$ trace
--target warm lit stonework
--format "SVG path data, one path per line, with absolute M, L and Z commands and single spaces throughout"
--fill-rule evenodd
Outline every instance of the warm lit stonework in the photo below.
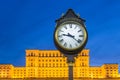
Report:
M 0 78 L 62 78 L 60 77 L 67 78 L 68 76 L 68 66 L 66 62 L 67 62 L 67 58 L 62 55 L 59 51 L 55 50 L 26 50 L 26 66 L 24 67 L 16 67 L 11 64 L 1 64 L 0 67 Z M 79 77 L 86 78 L 106 78 L 110 77 L 115 78 L 120 77 L 120 74 L 118 72 L 118 64 L 105 64 L 101 66 L 90 66 L 89 63 L 89 51 L 88 49 L 84 49 L 79 55 L 78 53 L 78 57 L 75 58 L 74 71 L 74 78 L 81 78 Z

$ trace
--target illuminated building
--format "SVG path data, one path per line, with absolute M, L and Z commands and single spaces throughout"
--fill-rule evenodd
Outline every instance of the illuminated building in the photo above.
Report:
M 67 58 L 62 55 L 59 51 L 55 50 L 26 50 L 26 66 L 24 67 L 16 67 L 11 64 L 0 64 L 0 78 L 67 78 L 68 76 L 68 69 Z M 74 72 L 74 78 L 110 78 L 115 78 L 120 77 L 120 74 L 118 72 L 118 64 L 104 64 L 101 66 L 90 66 L 89 63 L 89 51 L 88 49 L 84 49 L 81 53 L 78 54 L 78 57 L 75 57 Z

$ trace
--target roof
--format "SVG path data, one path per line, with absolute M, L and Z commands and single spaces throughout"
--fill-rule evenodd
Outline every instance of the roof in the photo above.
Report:
M 56 22 L 62 20 L 60 19 L 69 18 L 77 18 L 85 22 L 85 20 L 81 18 L 80 17 L 80 16 L 75 14 L 75 13 L 72 9 L 68 9 L 68 10 L 65 15 L 64 15 L 60 18 L 56 20 Z

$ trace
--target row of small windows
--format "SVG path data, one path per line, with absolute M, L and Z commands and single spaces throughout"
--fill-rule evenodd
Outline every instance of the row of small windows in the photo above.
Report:
M 116 69 L 118 67 L 105 67 L 105 69 Z
M 0 73 L 1 74 L 10 74 L 6 72 L 1 72 L 3 73 Z
M 21 72 L 14 72 L 14 74 L 27 74 L 24 72 L 25 73 Z
M 46 57 L 58 57 L 58 56 L 62 57 L 64 55 L 61 53 L 39 53 L 37 56 L 36 53 L 30 52 L 32 53 L 30 53 L 26 56 L 33 56 Z M 88 56 L 88 54 L 87 54 L 83 52 L 83 53 L 80 54 L 80 56 Z
M 87 61 L 89 59 L 78 59 L 81 61 Z
M 115 71 L 117 70 L 112 70 L 108 69 L 105 71 Z
M 27 71 L 25 70 L 21 70 L 17 69 L 19 70 L 13 70 L 16 71 Z
M 91 71 L 103 71 L 101 70 L 96 70 L 92 69 L 94 70 L 88 70 Z
M 116 74 L 118 73 L 105 73 L 111 75 L 109 74 L 113 75 L 111 74 Z
M 90 73 L 89 77 L 99 77 L 103 75 L 91 75 Z M 83 77 L 87 77 L 89 75 L 81 74 L 78 76 Z
M 60 62 L 64 61 L 65 62 L 67 60 L 63 59 L 58 59 L 60 60 L 56 59 L 55 60 L 53 59 L 54 60 L 48 59 L 50 60 L 45 59 L 47 60 L 41 59 L 37 60 L 40 62 Z M 35 61 L 35 59 L 29 59 L 29 61 Z
M 53 64 L 55 63 L 52 64 L 48 63 L 50 64 L 46 63 L 47 64 L 39 64 L 38 68 L 39 67 L 64 67 L 68 65 L 66 63 L 56 64 L 58 63 Z M 35 64 L 32 63 L 28 66 L 35 67 Z
M 1 75 L 3 76 L 0 75 L 1 78 L 9 78 L 11 76 L 5 75 Z
M 79 66 L 87 66 L 87 64 L 85 63 L 79 63 Z
M 49 63 L 40 63 L 36 65 L 35 63 L 31 63 L 27 65 L 33 67 L 34 67 L 38 65 L 38 67 L 57 67 L 61 66 L 62 67 L 63 66 L 64 67 L 68 65 L 67 63 L 51 63 L 53 64 Z M 87 66 L 87 64 L 83 63 L 82 63 L 78 66 Z M 74 66 L 77 66 L 77 64 L 74 64 Z M 93 69 L 93 71 L 94 71 L 94 70 Z
M 88 54 L 84 52 L 80 53 L 80 56 L 88 56 Z
M 13 76 L 18 78 L 19 76 L 20 78 L 25 76 L 27 75 L 25 75 L 21 74 L 23 75 L 15 75 Z
M 7 70 L 3 69 L 4 70 L 0 70 L 0 72 L 3 71 L 5 71 L 9 72 L 11 70 Z
M 102 74 L 102 72 L 89 72 L 89 74 Z
M 1 66 L 0 69 L 11 69 L 11 67 L 5 66 Z
M 45 57 L 62 57 L 64 55 L 60 53 L 40 53 L 37 55 L 34 53 L 32 52 L 27 55 L 28 56 L 32 56 Z

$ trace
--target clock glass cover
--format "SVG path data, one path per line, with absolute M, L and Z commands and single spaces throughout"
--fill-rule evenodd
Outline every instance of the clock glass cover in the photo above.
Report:
M 74 50 L 80 48 L 85 41 L 86 39 L 86 31 L 84 27 L 80 24 L 72 23 L 66 23 L 68 24 L 63 24 L 59 27 L 58 28 L 56 31 L 55 36 L 57 38 L 55 38 L 59 46 L 65 49 L 66 50 Z

